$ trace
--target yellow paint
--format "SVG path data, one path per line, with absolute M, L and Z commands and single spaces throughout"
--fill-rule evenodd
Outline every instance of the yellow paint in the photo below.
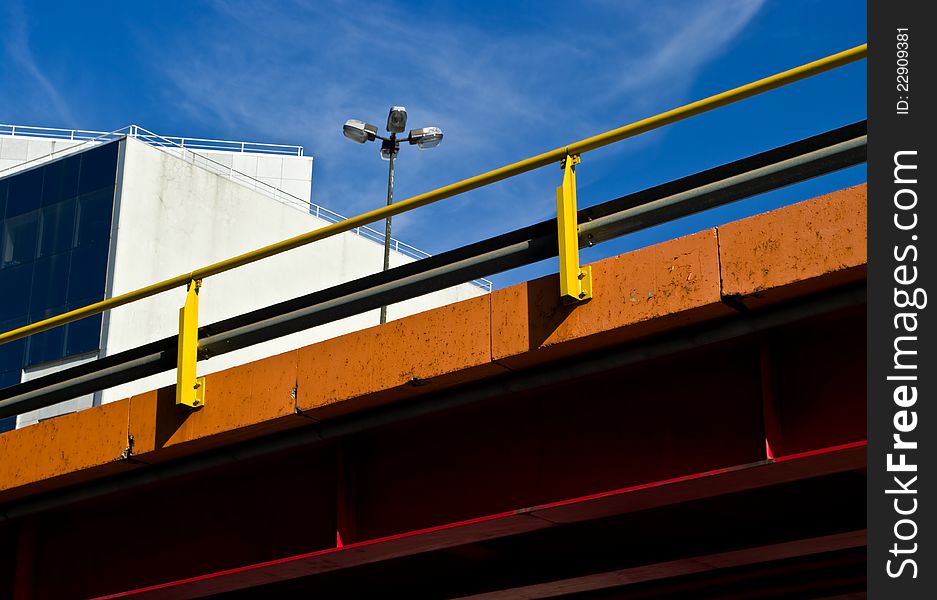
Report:
M 591 269 L 580 269 L 578 240 L 579 230 L 577 215 L 575 165 L 580 162 L 580 156 L 568 156 L 563 163 L 563 181 L 556 189 L 560 291 L 562 300 L 566 303 L 573 303 L 589 300 L 592 296 Z
M 198 293 L 201 284 L 201 280 L 191 280 L 189 284 L 185 303 L 179 312 L 179 326 L 177 366 L 176 404 L 190 408 L 199 408 L 204 405 L 205 397 L 205 383 L 204 378 L 198 378 L 196 373 L 198 346 Z

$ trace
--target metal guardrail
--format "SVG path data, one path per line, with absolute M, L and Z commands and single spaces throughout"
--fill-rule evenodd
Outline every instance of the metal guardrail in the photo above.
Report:
M 551 164 L 565 164 L 567 174 L 570 170 L 567 160 L 577 158 L 581 154 L 750 97 L 865 58 L 868 45 L 862 45 L 851 49 L 683 106 L 482 174 L 402 201 L 392 205 L 364 213 L 301 235 L 290 238 L 127 293 L 4 333 L 0 333 L 0 343 L 11 341 L 173 289 L 183 286 L 199 286 L 205 278 L 288 251 L 374 222 L 520 174 Z M 578 223 L 572 222 L 567 226 L 578 227 Z M 558 207 L 561 194 L 558 188 Z
M 484 274 L 496 273 L 558 256 L 558 231 L 554 220 L 548 220 L 427 258 L 197 328 L 198 358 L 205 359 L 233 351 L 461 283 Z M 866 122 L 859 122 L 586 208 L 578 212 L 575 220 L 579 223 L 578 247 L 591 246 L 623 235 L 866 162 Z M 177 363 L 177 336 L 170 337 L 44 376 L 0 390 L 0 418 L 48 406 L 61 401 L 173 369 Z
M 70 155 L 84 150 L 90 146 L 116 140 L 129 135 L 130 125 L 110 132 L 95 132 L 79 130 L 60 130 L 63 132 L 82 131 L 90 136 L 72 139 L 64 135 L 55 139 L 67 141 L 75 141 L 76 143 L 24 161 L 11 166 L 0 169 L 0 176 L 2 176 L 30 168 L 38 164 Z M 0 124 L 0 135 L 41 138 L 47 138 L 47 136 L 38 134 L 27 135 L 20 132 L 24 129 L 47 129 L 21 126 Z M 90 134 L 96 134 L 92 138 Z M 48 128 L 52 131 L 56 130 Z
M 311 202 L 283 191 L 270 184 L 235 169 L 209 157 L 194 151 L 197 147 L 194 143 L 185 147 L 184 142 L 195 138 L 177 138 L 161 136 L 136 125 L 131 125 L 109 132 L 101 132 L 85 130 L 68 130 L 12 125 L 0 125 L 0 135 L 6 135 L 74 141 L 78 143 L 0 170 L 0 174 L 6 171 L 16 172 L 43 162 L 82 151 L 89 145 L 104 143 L 126 137 L 131 137 L 139 140 L 154 148 L 169 152 L 175 156 L 249 188 L 282 203 L 307 212 L 312 212 L 313 206 Z M 217 146 L 211 150 L 221 150 Z M 242 145 L 248 142 L 235 142 Z M 255 146 L 264 145 L 251 143 Z
M 163 141 L 169 145 L 193 149 L 210 150 L 245 153 L 258 153 L 295 156 L 303 156 L 304 146 L 241 141 L 169 136 L 157 136 Z M 114 133 L 101 131 L 74 129 L 70 129 L 4 124 L 0 124 L 0 135 L 4 135 L 24 137 L 36 137 L 76 141 L 96 140 Z M 134 124 L 117 131 L 125 129 L 145 131 Z M 130 136 L 136 137 L 131 130 Z

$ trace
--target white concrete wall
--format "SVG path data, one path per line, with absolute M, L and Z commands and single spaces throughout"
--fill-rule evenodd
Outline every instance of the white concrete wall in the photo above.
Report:
M 116 218 L 117 224 L 111 295 L 117 295 L 322 226 L 327 223 L 133 139 L 127 139 Z M 379 271 L 383 262 L 383 246 L 349 232 L 205 280 L 200 295 L 200 324 L 206 324 Z M 178 310 L 184 302 L 185 289 L 180 289 L 112 310 L 105 323 L 106 356 L 174 334 L 178 326 Z M 379 323 L 378 310 L 214 358 L 199 364 L 199 374 L 214 372 Z M 390 320 L 485 293 L 475 285 L 465 284 L 389 307 Z M 103 403 L 175 382 L 173 371 L 104 391 Z M 392 266 L 413 260 L 397 253 L 392 256 Z
M 307 156 L 280 155 L 236 152 L 197 149 L 192 151 L 217 163 L 213 168 L 220 169 L 229 168 L 246 176 L 260 181 L 307 202 L 311 201 L 313 157 Z M 34 166 L 44 161 L 38 159 L 52 160 L 59 157 L 53 154 L 83 143 L 89 147 L 98 143 L 33 137 L 0 135 L 0 176 L 6 176 L 19 170 L 14 168 L 8 172 L 3 170 L 31 162 L 23 168 Z M 166 152 L 177 153 L 182 151 L 172 147 L 165 147 Z M 249 186 L 254 182 L 241 178 L 242 182 Z
M 19 169 L 12 169 L 8 171 L 6 169 L 31 162 L 26 168 L 39 164 L 44 161 L 29 162 L 46 157 L 51 160 L 57 156 L 48 156 L 54 152 L 58 152 L 82 143 L 78 141 L 0 135 L 0 176 L 8 176 Z
M 273 155 L 250 153 L 238 153 L 201 150 L 195 152 L 247 176 L 259 180 L 307 202 L 311 201 L 313 158 L 306 156 Z

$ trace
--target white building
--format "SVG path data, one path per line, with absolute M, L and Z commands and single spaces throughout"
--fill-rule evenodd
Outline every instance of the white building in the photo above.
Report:
M 301 147 L 159 137 L 134 126 L 109 134 L 0 126 L 0 330 L 7 331 L 105 298 L 115 296 L 340 220 L 340 216 L 310 202 L 313 158 L 303 156 Z M 383 265 L 383 236 L 363 227 L 205 280 L 200 293 L 200 324 L 207 324 L 377 272 Z M 186 292 L 181 288 L 0 347 L 0 388 L 175 334 L 178 326 L 178 312 Z M 377 310 L 200 362 L 200 376 L 379 323 Z M 16 417 L 18 426 L 173 383 L 174 373 L 168 372 Z M 484 293 L 485 282 L 458 286 L 388 307 L 389 320 Z M 392 244 L 392 267 L 424 256 L 418 250 L 395 240 Z

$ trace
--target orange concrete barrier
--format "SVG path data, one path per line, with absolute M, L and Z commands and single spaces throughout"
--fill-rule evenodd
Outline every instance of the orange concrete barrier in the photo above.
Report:
M 750 308 L 846 283 L 864 280 L 866 276 L 867 246 L 866 221 L 867 217 L 866 186 L 860 185 L 718 227 L 723 295 L 738 298 Z
M 31 486 L 28 493 L 35 493 L 78 482 L 91 475 L 102 476 L 135 466 L 122 460 L 128 447 L 128 401 L 124 400 L 50 419 L 24 428 L 6 432 L 0 435 L 0 499 L 5 501 L 14 499 L 20 495 L 17 488 Z
M 175 390 L 172 386 L 130 398 L 130 431 L 135 440 L 134 453 L 139 460 L 160 460 L 178 455 L 181 446 L 188 453 L 305 424 L 309 421 L 296 414 L 296 389 L 298 373 L 298 351 L 292 351 L 206 376 L 206 389 L 211 399 L 210 404 L 197 411 L 180 410 L 175 404 Z
M 521 368 L 532 364 L 631 340 L 707 319 L 732 314 L 732 310 L 721 302 L 716 236 L 714 229 L 701 232 L 593 263 L 593 298 L 588 302 L 573 306 L 564 306 L 560 301 L 557 277 L 551 276 L 492 292 L 492 359 L 511 368 Z
M 556 274 L 289 352 L 207 376 L 208 405 L 194 413 L 177 410 L 172 386 L 0 435 L 0 501 L 133 467 L 139 462 L 153 462 L 195 452 L 485 378 L 541 363 L 630 341 L 711 319 L 732 316 L 740 301 L 750 308 L 864 279 L 866 256 L 866 188 L 858 186 L 712 229 L 593 263 L 594 299 L 572 307 L 561 304 Z M 135 462 L 121 460 L 130 453 Z
M 436 390 L 503 372 L 501 368 L 491 363 L 490 295 L 485 295 L 421 313 L 402 319 L 321 342 L 300 350 L 299 402 L 297 407 L 318 419 L 363 408 L 379 401 L 388 401 Z M 367 399 L 363 402 L 343 403 L 357 398 Z

